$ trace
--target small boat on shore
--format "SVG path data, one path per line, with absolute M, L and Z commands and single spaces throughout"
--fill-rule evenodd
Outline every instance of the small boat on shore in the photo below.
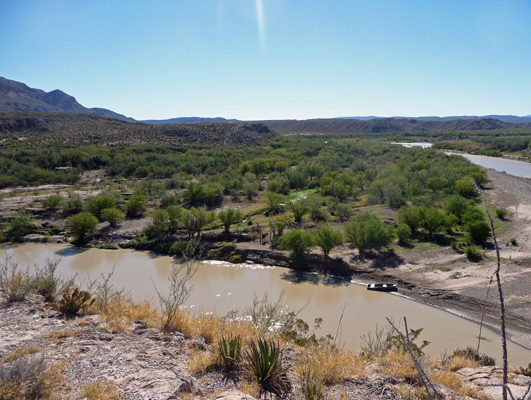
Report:
M 389 284 L 377 283 L 375 284 L 368 284 L 367 286 L 367 290 L 379 291 L 386 292 L 395 292 L 399 290 L 395 284 Z

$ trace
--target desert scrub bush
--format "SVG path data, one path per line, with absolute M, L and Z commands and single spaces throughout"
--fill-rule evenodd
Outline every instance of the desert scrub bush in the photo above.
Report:
M 456 357 L 461 357 L 475 362 L 482 366 L 492 366 L 496 365 L 495 359 L 485 354 L 479 353 L 478 354 L 477 350 L 469 346 L 464 349 L 457 349 L 452 353 L 451 358 Z
M 5 236 L 10 239 L 16 240 L 33 232 L 35 228 L 32 221 L 33 217 L 31 213 L 24 211 L 17 211 L 17 214 L 9 221 L 7 225 L 7 229 L 5 232 Z
M 464 248 L 464 254 L 469 258 L 481 258 L 482 256 L 482 254 L 481 249 L 472 244 Z
M 34 291 L 35 285 L 35 279 L 30 274 L 28 269 L 25 271 L 19 271 L 17 263 L 11 261 L 13 255 L 6 254 L 0 262 L 0 284 L 1 296 L 4 297 L 7 302 L 14 302 L 23 301 L 28 295 Z
M 63 200 L 62 207 L 63 211 L 68 214 L 75 214 L 81 212 L 83 209 L 83 200 L 82 198 L 79 194 L 75 193 L 69 193 L 68 197 L 64 202 Z
M 408 241 L 408 240 L 411 235 L 411 230 L 408 225 L 404 224 L 399 224 L 395 231 L 396 235 L 399 240 L 399 241 L 404 243 Z
M 189 286 L 189 282 L 195 274 L 197 270 L 197 265 L 188 262 L 180 265 L 174 265 L 168 279 L 170 285 L 168 295 L 163 295 L 155 286 L 159 299 L 160 311 L 161 313 L 160 318 L 161 328 L 164 333 L 169 333 L 176 330 L 176 321 L 182 313 L 180 307 L 189 297 L 193 286 Z
M 88 400 L 115 400 L 123 398 L 124 394 L 120 393 L 118 388 L 113 381 L 99 380 L 93 383 L 87 384 L 82 386 L 82 392 L 80 396 Z
M 505 207 L 495 208 L 495 214 L 497 218 L 501 220 L 505 218 L 509 213 L 509 212 Z
M 62 292 L 62 299 L 55 303 L 50 303 L 46 305 L 55 310 L 65 314 L 75 314 L 82 310 L 82 311 L 86 312 L 90 306 L 94 304 L 95 300 L 90 293 L 86 291 L 82 291 L 78 288 L 74 288 L 66 287 Z
M 62 374 L 62 364 L 56 364 L 47 366 L 43 356 L 27 355 L 0 366 L 0 398 L 7 400 L 27 400 L 48 399 L 52 398 L 61 386 L 65 386 L 65 380 Z
M 124 205 L 124 210 L 127 215 L 131 217 L 137 218 L 142 217 L 146 210 L 147 206 L 147 201 L 145 196 L 141 194 L 134 194 Z
M 94 294 L 95 300 L 96 298 L 95 305 L 100 309 L 104 309 L 109 305 L 111 301 L 121 299 L 123 296 L 124 289 L 118 289 L 111 284 L 110 281 L 113 275 L 114 275 L 115 267 L 114 265 L 108 274 L 101 273 L 100 276 L 93 281 L 88 277 L 89 282 L 87 286 L 87 291 Z
M 35 266 L 35 276 L 34 281 L 35 291 L 43 296 L 47 302 L 54 301 L 57 293 L 68 287 L 72 287 L 75 282 L 76 276 L 66 279 L 62 276 L 56 274 L 57 268 L 60 262 L 60 258 L 55 258 L 54 260 L 46 259 L 44 267 Z
M 228 371 L 232 371 L 237 366 L 241 359 L 241 338 L 238 334 L 237 336 L 230 336 L 228 340 L 224 335 L 218 343 L 218 355 L 220 358 L 224 367 Z
M 56 209 L 60 208 L 64 200 L 62 196 L 57 194 L 53 194 L 46 198 L 41 201 L 42 205 L 46 208 L 52 209 Z
M 370 360 L 373 360 L 384 356 L 393 347 L 392 344 L 393 331 L 391 326 L 389 325 L 382 326 L 376 325 L 374 332 L 369 332 L 360 336 L 361 343 L 362 356 Z
M 248 347 L 244 355 L 244 366 L 249 376 L 255 379 L 261 385 L 261 392 L 267 392 L 272 393 L 281 398 L 291 391 L 291 384 L 287 375 L 287 370 L 282 364 L 282 358 L 279 345 L 273 340 L 268 340 L 259 336 L 256 340 L 249 342 Z
M 123 222 L 125 216 L 123 212 L 116 208 L 107 208 L 102 210 L 100 215 L 102 220 L 109 222 L 110 226 L 115 227 L 122 222 Z

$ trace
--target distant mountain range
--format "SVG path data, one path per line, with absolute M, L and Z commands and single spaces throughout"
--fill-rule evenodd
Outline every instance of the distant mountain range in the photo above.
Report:
M 242 122 L 236 119 L 227 119 L 220 117 L 211 118 L 199 117 L 180 117 L 176 118 L 161 120 L 143 120 L 138 122 L 141 122 L 151 124 L 187 124 L 204 123 L 227 122 Z
M 330 133 L 335 132 L 370 132 L 436 130 L 455 129 L 459 130 L 478 129 L 515 128 L 529 127 L 531 123 L 531 115 L 523 117 L 508 115 L 489 115 L 487 116 L 455 116 L 441 117 L 431 116 L 410 118 L 404 117 L 383 118 L 374 116 L 356 117 L 341 117 L 329 119 L 289 120 L 282 120 L 262 121 L 271 129 L 288 132 Z M 81 105 L 73 96 L 69 95 L 58 89 L 50 92 L 31 88 L 23 83 L 0 77 L 0 112 L 60 112 L 96 115 L 121 121 L 160 125 L 189 124 L 227 122 L 241 122 L 235 119 L 192 117 L 184 117 L 161 120 L 150 120 L 138 121 L 107 109 L 101 108 L 87 108 Z
M 400 117 L 402 116 L 390 117 L 393 119 L 414 119 L 420 121 L 448 121 L 459 120 L 482 119 L 494 119 L 499 120 L 504 122 L 515 123 L 531 123 L 531 115 L 526 116 L 522 117 L 510 115 L 487 115 L 485 116 L 455 116 L 439 117 L 435 116 L 413 117 Z M 339 117 L 334 119 L 352 119 L 364 121 L 367 121 L 375 119 L 382 119 L 382 117 L 370 116 L 364 117 Z
M 412 132 L 435 131 L 462 130 L 482 130 L 505 129 L 531 128 L 531 122 L 527 123 L 512 123 L 490 118 L 474 119 L 434 120 L 424 120 L 401 118 L 376 118 L 371 120 L 348 119 L 332 119 L 294 120 L 284 120 L 260 121 L 270 129 L 277 132 L 287 133 L 308 134 L 358 133 Z

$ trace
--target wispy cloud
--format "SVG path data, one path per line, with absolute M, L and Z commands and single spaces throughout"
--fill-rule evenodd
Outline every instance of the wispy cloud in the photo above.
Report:
M 260 38 L 263 47 L 265 44 L 265 25 L 264 18 L 263 1 L 261 0 L 255 0 L 257 17 L 257 22 Z

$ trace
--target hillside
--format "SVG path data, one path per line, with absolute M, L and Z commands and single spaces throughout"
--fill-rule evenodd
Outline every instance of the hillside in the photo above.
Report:
M 261 123 L 228 122 L 222 123 L 164 125 L 153 125 L 137 123 L 129 123 L 113 119 L 104 118 L 96 115 L 60 113 L 35 113 L 5 112 L 0 114 L 0 140 L 5 142 L 12 140 L 18 141 L 23 140 L 40 145 L 59 143 L 72 145 L 93 144 L 113 145 L 136 144 L 162 144 L 187 146 L 199 148 L 204 147 L 232 147 L 236 145 L 253 143 L 276 135 Z
M 103 108 L 87 108 L 78 103 L 76 99 L 60 90 L 54 90 L 48 93 L 39 89 L 33 89 L 22 83 L 0 77 L 0 111 L 33 112 L 60 112 L 90 114 L 116 119 L 124 121 L 134 122 L 136 120 Z
M 519 124 L 504 122 L 494 119 L 443 120 L 431 121 L 421 121 L 413 119 L 378 118 L 370 120 L 340 119 L 285 120 L 261 121 L 272 130 L 285 133 L 323 134 L 336 133 L 369 133 L 402 132 L 441 131 L 450 130 L 485 130 L 526 128 L 531 127 L 531 123 Z

